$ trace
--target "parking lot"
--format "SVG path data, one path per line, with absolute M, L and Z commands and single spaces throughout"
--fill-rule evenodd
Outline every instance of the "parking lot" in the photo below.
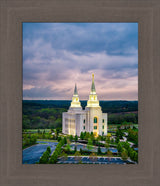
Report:
M 80 162 L 81 160 L 81 163 L 86 164 L 125 164 L 130 162 L 128 161 L 124 161 L 119 157 L 110 157 L 112 158 L 107 157 L 103 157 L 91 158 L 87 156 L 86 157 L 82 156 L 84 157 L 75 157 L 73 156 L 71 157 L 72 156 L 65 158 L 67 159 L 61 158 L 59 158 L 57 163 L 60 164 L 76 164 Z

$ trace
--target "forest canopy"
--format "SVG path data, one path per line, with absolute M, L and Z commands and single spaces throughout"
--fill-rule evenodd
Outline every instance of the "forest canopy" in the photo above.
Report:
M 71 101 L 65 100 L 67 101 L 59 100 L 23 100 L 23 129 L 43 129 L 48 128 L 52 129 L 57 128 L 61 128 L 62 126 L 62 113 L 67 111 L 70 105 Z M 125 122 L 137 124 L 138 122 L 138 101 L 100 101 L 100 107 L 101 105 L 103 113 L 108 113 L 108 124 L 122 124 Z M 81 104 L 83 108 L 84 109 L 87 103 L 87 101 L 81 101 Z

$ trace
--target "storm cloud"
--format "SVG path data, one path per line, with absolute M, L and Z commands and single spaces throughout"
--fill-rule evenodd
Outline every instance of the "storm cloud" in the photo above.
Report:
M 95 81 L 97 93 L 100 99 L 107 100 L 138 100 L 138 23 L 23 23 L 23 99 L 71 99 L 75 83 L 77 83 L 79 95 L 80 99 L 88 99 L 91 83 L 91 74 L 95 73 Z

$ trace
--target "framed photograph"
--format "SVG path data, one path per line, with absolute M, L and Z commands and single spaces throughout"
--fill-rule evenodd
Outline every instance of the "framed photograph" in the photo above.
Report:
M 138 164 L 138 23 L 53 23 L 28 23 L 23 22 L 23 100 L 22 131 L 23 163 L 26 164 L 114 164 Z
M 160 28 L 160 3 L 156 1 L 145 1 L 141 2 L 125 1 L 70 1 L 65 2 L 57 1 L 41 1 L 20 2 L 15 0 L 11 2 L 1 1 L 1 59 L 0 63 L 1 101 L 1 108 L 0 173 L 0 185 L 7 185 L 110 185 L 159 185 L 159 157 L 160 153 L 157 141 L 159 134 L 159 102 L 160 98 L 159 81 L 159 54 L 160 42 L 159 38 Z

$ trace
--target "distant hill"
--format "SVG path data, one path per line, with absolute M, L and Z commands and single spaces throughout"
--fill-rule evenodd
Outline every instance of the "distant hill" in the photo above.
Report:
M 102 111 L 104 112 L 111 113 L 128 112 L 131 112 L 138 111 L 138 101 L 121 101 L 114 100 L 116 101 L 100 101 L 100 106 L 102 107 Z M 72 100 L 23 100 L 23 110 L 29 107 L 40 109 L 41 108 L 61 108 L 68 109 L 70 105 L 71 101 Z M 81 104 L 83 108 L 84 109 L 87 104 L 87 101 L 81 101 Z
M 61 128 L 62 126 L 62 113 L 67 111 L 70 105 L 71 101 L 69 100 L 23 100 L 22 104 L 23 108 L 23 129 L 34 129 L 55 128 Z M 103 113 L 108 113 L 108 124 L 122 124 L 125 122 L 129 122 L 137 124 L 138 122 L 138 101 L 100 101 L 100 107 L 101 105 Z M 84 109 L 87 104 L 87 101 L 81 101 L 81 104 Z

